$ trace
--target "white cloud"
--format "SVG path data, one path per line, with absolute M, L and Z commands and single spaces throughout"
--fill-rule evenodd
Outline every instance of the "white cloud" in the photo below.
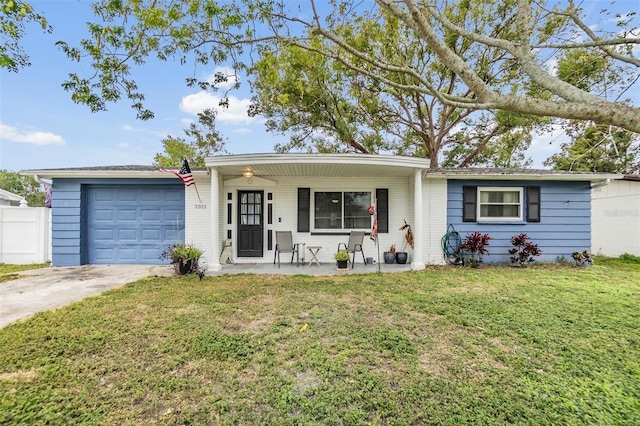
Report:
M 52 145 L 65 145 L 65 140 L 60 136 L 50 132 L 35 131 L 30 129 L 20 129 L 0 123 L 0 139 L 6 140 L 14 142 L 35 144 L 39 146 Z
M 116 145 L 117 147 L 122 149 L 127 148 L 129 147 L 129 143 L 125 142 L 121 142 Z
M 252 132 L 252 130 L 247 128 L 244 128 L 240 127 L 242 128 L 237 128 L 233 129 L 233 133 L 242 134 L 251 134 Z
M 218 104 L 222 101 L 220 97 L 204 91 L 201 92 L 189 95 L 182 98 L 180 105 L 181 110 L 190 114 L 196 115 L 206 109 L 212 109 L 217 110 L 216 121 L 226 123 L 237 123 L 250 124 L 255 122 L 257 118 L 248 116 L 247 111 L 251 103 L 250 99 L 239 99 L 234 96 L 228 96 L 229 107 L 222 107 Z

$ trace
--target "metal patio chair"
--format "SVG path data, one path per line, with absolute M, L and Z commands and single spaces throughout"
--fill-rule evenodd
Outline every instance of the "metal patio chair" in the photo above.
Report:
M 349 237 L 348 243 L 339 243 L 337 251 L 341 251 L 341 246 L 343 251 L 348 252 L 352 254 L 351 267 L 354 268 L 356 252 L 361 252 L 365 266 L 366 264 L 366 259 L 362 248 L 365 232 L 363 231 L 351 231 Z
M 278 267 L 280 267 L 280 253 L 292 253 L 291 264 L 295 255 L 297 263 L 299 263 L 299 245 L 293 243 L 291 231 L 276 231 L 276 241 L 274 257 L 274 265 L 277 257 Z

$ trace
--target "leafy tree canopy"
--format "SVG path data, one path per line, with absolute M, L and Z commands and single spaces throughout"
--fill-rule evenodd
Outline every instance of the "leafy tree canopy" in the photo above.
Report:
M 25 32 L 25 26 L 31 23 L 36 23 L 46 32 L 51 32 L 52 28 L 48 24 L 44 16 L 35 12 L 30 4 L 21 0 L 0 0 L 0 68 L 4 68 L 17 73 L 19 69 L 30 65 L 28 55 L 21 47 L 20 41 Z
M 192 167 L 205 167 L 205 158 L 220 152 L 224 152 L 224 141 L 215 127 L 215 110 L 211 109 L 207 109 L 198 114 L 198 123 L 191 123 L 189 127 L 183 131 L 189 139 L 179 138 L 171 136 L 166 137 L 162 142 L 164 149 L 164 153 L 157 153 L 154 158 L 154 165 L 161 167 L 180 167 L 186 157 Z
M 0 170 L 0 188 L 18 195 L 24 197 L 30 207 L 44 206 L 45 196 L 44 192 L 41 190 L 41 186 L 33 177 L 20 175 L 19 173 L 6 170 Z
M 625 174 L 640 173 L 640 139 L 638 135 L 625 130 L 603 125 L 586 125 L 575 124 L 566 131 L 572 137 L 570 142 L 562 144 L 560 153 L 555 154 L 544 162 L 545 164 L 559 170 L 566 170 Z
M 211 64 L 231 64 L 238 70 L 247 65 L 246 47 L 257 53 L 278 41 L 308 49 L 339 62 L 354 73 L 376 80 L 383 86 L 432 95 L 443 104 L 469 110 L 504 111 L 509 113 L 593 121 L 640 133 L 640 109 L 623 96 L 639 76 L 640 60 L 634 56 L 634 47 L 640 44 L 634 13 L 616 17 L 619 27 L 609 32 L 597 24 L 600 17 L 608 18 L 606 10 L 587 16 L 573 0 L 541 2 L 530 0 L 485 0 L 478 2 L 459 0 L 454 11 L 451 2 L 440 0 L 426 2 L 415 0 L 376 0 L 375 4 L 357 1 L 307 2 L 244 0 L 232 3 L 207 0 L 170 1 L 148 0 L 101 0 L 93 7 L 100 22 L 89 24 L 90 38 L 73 47 L 63 42 L 59 44 L 72 60 L 88 60 L 95 69 L 96 75 L 88 79 L 74 74 L 64 85 L 76 102 L 87 104 L 94 111 L 105 109 L 107 104 L 128 97 L 142 119 L 153 116 L 144 106 L 144 97 L 130 76 L 131 67 L 141 65 L 152 55 L 162 60 L 175 59 L 184 63 Z M 350 24 L 363 19 L 376 24 L 385 14 L 395 18 L 395 23 L 430 50 L 432 69 L 447 69 L 458 77 L 465 89 L 450 93 L 431 79 L 431 73 L 405 62 L 401 54 L 378 57 L 378 40 L 364 38 L 349 31 Z M 610 58 L 626 72 L 620 83 L 607 87 L 607 93 L 591 92 L 556 73 L 552 65 L 563 53 L 579 48 Z M 463 54 L 472 45 L 483 46 L 490 55 L 468 58 Z M 189 84 L 211 85 L 190 79 Z M 404 75 L 404 80 L 391 76 Z M 473 13 L 462 13 L 466 8 Z

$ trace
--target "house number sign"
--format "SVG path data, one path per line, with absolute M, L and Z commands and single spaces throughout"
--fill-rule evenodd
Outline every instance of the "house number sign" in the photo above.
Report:
M 194 207 L 194 209 L 205 209 L 207 208 L 206 204 L 195 204 Z

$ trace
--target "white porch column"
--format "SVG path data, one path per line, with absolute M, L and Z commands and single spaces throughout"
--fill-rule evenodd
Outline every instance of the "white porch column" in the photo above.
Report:
M 414 173 L 414 224 L 413 228 L 414 240 L 414 254 L 411 266 L 412 270 L 421 270 L 425 268 L 425 260 L 423 250 L 424 243 L 423 208 L 423 190 L 422 179 L 423 169 L 416 169 Z
M 218 170 L 214 168 L 210 168 L 211 190 L 211 207 L 210 211 L 211 229 L 211 243 L 212 251 L 211 256 L 208 260 L 208 269 L 211 271 L 220 271 L 222 268 L 219 261 L 221 251 L 220 230 L 220 212 L 219 181 L 219 177 Z

